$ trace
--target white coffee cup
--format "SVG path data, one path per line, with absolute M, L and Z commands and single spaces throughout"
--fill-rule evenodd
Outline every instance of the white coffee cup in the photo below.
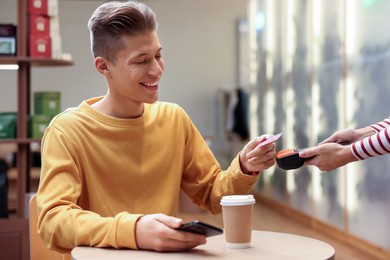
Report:
M 226 247 L 231 248 L 246 248 L 250 247 L 252 229 L 253 217 L 253 210 L 255 202 L 253 195 L 230 195 L 222 197 L 220 204 L 222 205 L 222 209 Z

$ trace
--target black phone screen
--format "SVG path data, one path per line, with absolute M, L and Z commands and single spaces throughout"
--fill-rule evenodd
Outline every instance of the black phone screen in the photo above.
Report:
M 223 230 L 219 228 L 206 223 L 202 222 L 198 220 L 193 220 L 193 221 L 183 224 L 178 228 L 176 229 L 180 230 L 204 235 L 207 237 L 223 234 Z

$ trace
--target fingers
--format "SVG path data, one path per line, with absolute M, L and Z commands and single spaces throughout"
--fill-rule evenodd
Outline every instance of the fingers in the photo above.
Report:
M 311 148 L 308 148 L 303 150 L 299 152 L 299 157 L 303 158 L 307 158 L 315 156 L 318 154 L 317 148 L 315 147 Z
M 331 135 L 331 136 L 319 143 L 319 144 L 332 143 L 350 143 L 360 139 L 360 135 L 357 130 L 356 130 L 348 128 L 338 131 L 337 131 Z
M 252 171 L 257 172 L 262 171 L 271 167 L 275 164 L 275 157 L 273 156 L 268 160 L 260 162 L 256 162 L 256 161 L 250 163 L 252 166 L 254 170 Z
M 206 242 L 205 237 L 202 235 L 191 233 L 190 232 L 178 231 L 174 230 L 175 229 L 179 227 L 183 224 L 183 219 L 170 216 L 169 216 L 162 214 L 157 214 L 156 216 L 156 220 L 157 220 L 161 223 L 171 228 L 174 232 L 173 234 L 168 234 L 171 239 L 171 241 L 168 240 L 174 247 L 175 248 L 179 247 L 180 248 L 186 249 L 194 247 L 198 245 L 203 244 Z M 169 245 L 165 248 L 168 249 Z
M 337 142 L 339 141 L 338 137 L 334 134 L 333 135 L 327 138 L 321 142 L 320 141 L 319 145 L 327 143 Z
M 176 228 L 160 229 L 161 233 L 157 234 L 157 237 L 160 238 L 156 246 L 156 251 L 181 251 L 190 249 L 203 244 L 207 243 L 206 237 L 203 235 L 182 231 L 176 230 L 177 226 Z M 169 217 L 164 215 L 162 219 L 163 219 L 164 223 L 171 224 L 173 223 L 175 225 L 179 222 L 177 218 Z M 182 222 L 181 218 L 180 222 Z
M 246 153 L 246 157 L 249 161 L 252 158 L 256 157 L 263 156 L 268 153 L 273 152 L 275 151 L 275 147 L 276 147 L 274 143 L 270 143 L 270 144 L 265 145 L 261 147 L 256 146 L 255 148 L 251 150 Z
M 280 134 L 278 135 L 279 137 L 276 137 L 269 134 L 265 134 L 256 139 L 260 141 L 260 142 L 256 147 L 256 148 L 260 148 L 270 143 L 273 143 L 280 137 Z
M 275 151 L 275 144 L 270 144 L 266 146 L 268 147 L 262 147 L 261 149 L 257 150 L 257 149 L 246 154 L 246 158 L 248 162 L 253 164 L 264 163 L 270 160 L 274 160 L 276 152 Z
M 311 159 L 310 157 L 311 156 L 307 157 L 305 161 L 304 160 L 304 165 L 312 165 L 316 166 L 317 156 L 313 156 L 313 159 L 312 157 Z M 299 156 L 301 157 L 300 154 Z M 308 159 L 309 157 L 310 158 L 310 159 Z
M 162 214 L 156 214 L 156 215 L 155 219 L 159 221 L 160 223 L 164 224 L 169 227 L 172 228 L 178 228 L 179 226 L 183 224 L 183 220 L 179 218 L 174 218 L 176 217 L 169 216 Z
M 141 249 L 160 251 L 178 251 L 187 250 L 202 244 L 206 243 L 206 238 L 202 235 L 176 230 L 182 223 L 182 219 L 168 216 L 163 214 L 152 214 L 150 215 L 146 215 L 140 218 L 136 224 L 136 238 L 137 246 Z
M 177 231 L 173 229 L 171 234 L 164 233 L 158 234 L 152 239 L 149 238 L 153 245 L 150 249 L 160 252 L 179 251 L 183 251 L 188 250 L 197 246 L 207 243 L 206 237 L 202 235 L 196 234 L 191 233 L 183 231 Z
M 174 230 L 173 238 L 175 241 L 180 243 L 184 246 L 188 248 L 189 247 L 193 247 L 201 244 L 205 244 L 207 241 L 205 236 L 201 234 L 198 234 L 185 231 L 178 230 Z
M 253 150 L 247 153 L 243 159 L 243 164 L 245 168 L 249 171 L 257 172 L 262 171 L 271 167 L 275 162 L 275 145 L 274 143 L 270 143 L 260 148 L 256 148 Z
M 321 159 L 315 158 L 311 159 L 313 160 L 307 161 L 308 164 L 306 165 L 312 165 L 318 168 L 320 171 L 324 172 L 328 172 L 333 170 L 336 168 L 332 165 L 334 164 L 330 164 L 322 162 Z
M 156 244 L 155 249 L 157 251 L 182 251 L 190 249 L 203 244 L 207 243 L 206 237 L 203 235 L 172 229 L 170 229 L 169 232 L 160 234 L 156 237 L 160 238 Z
M 246 150 L 250 151 L 255 149 L 270 136 L 272 135 L 267 134 L 263 134 L 265 135 L 262 135 L 252 140 L 245 146 Z

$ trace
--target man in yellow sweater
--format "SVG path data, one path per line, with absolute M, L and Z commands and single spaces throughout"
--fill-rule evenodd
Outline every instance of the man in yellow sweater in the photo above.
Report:
M 267 138 L 263 136 L 250 141 L 231 163 L 227 170 L 222 170 L 203 138 L 186 113 L 176 104 L 158 101 L 158 84 L 164 69 L 161 46 L 157 35 L 155 13 L 143 3 L 131 2 L 108 2 L 97 8 L 90 19 L 88 25 L 91 32 L 91 46 L 97 71 L 105 77 L 108 87 L 107 95 L 83 101 L 78 107 L 68 109 L 53 119 L 42 140 L 42 173 L 37 198 L 39 216 L 38 231 L 49 248 L 69 255 L 71 249 L 78 245 L 169 251 L 187 250 L 207 242 L 205 236 L 176 230 L 182 223 L 182 219 L 176 218 L 180 190 L 184 191 L 196 204 L 216 214 L 221 212 L 220 198 L 228 194 L 248 194 L 256 182 L 260 172 L 274 165 L 275 147 L 273 143 L 260 147 L 256 147 Z

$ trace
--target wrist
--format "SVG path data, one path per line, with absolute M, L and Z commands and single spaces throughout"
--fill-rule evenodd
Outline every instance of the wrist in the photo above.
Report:
M 242 172 L 246 175 L 252 176 L 256 176 L 261 172 L 244 172 L 244 171 Z
M 250 171 L 245 168 L 241 163 L 240 161 L 240 167 L 243 174 L 251 176 L 256 176 L 261 172 L 259 171 Z
M 355 144 L 352 144 L 348 145 L 345 155 L 345 157 L 348 161 L 349 164 L 349 162 L 358 161 L 359 159 L 359 158 L 355 153 L 353 149 L 353 145 Z
M 240 152 L 239 159 L 239 164 L 241 172 L 246 175 L 255 176 L 259 174 L 259 171 L 251 171 L 247 170 L 245 166 L 244 166 L 242 162 L 241 154 Z
M 362 139 L 366 137 L 370 136 L 376 133 L 375 129 L 369 126 L 367 127 L 361 128 L 357 130 L 360 135 L 361 140 Z

